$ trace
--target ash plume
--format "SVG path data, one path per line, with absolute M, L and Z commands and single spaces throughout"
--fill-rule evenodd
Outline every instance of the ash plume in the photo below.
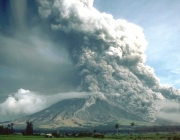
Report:
M 103 93 L 109 102 L 115 102 L 118 106 L 123 107 L 130 112 L 140 116 L 143 119 L 149 121 L 154 121 L 156 118 L 157 109 L 154 102 L 155 100 L 172 99 L 180 100 L 180 91 L 172 88 L 161 86 L 158 79 L 155 74 L 153 68 L 145 64 L 146 58 L 145 52 L 147 44 L 143 31 L 140 27 L 123 19 L 119 19 L 115 20 L 111 14 L 101 13 L 93 7 L 93 0 L 53 0 L 38 0 L 39 6 L 38 10 L 41 17 L 48 21 L 54 34 L 59 35 L 59 40 L 65 39 L 67 49 L 72 57 L 72 60 L 81 77 L 81 82 L 78 88 L 79 91 L 83 91 L 95 93 Z

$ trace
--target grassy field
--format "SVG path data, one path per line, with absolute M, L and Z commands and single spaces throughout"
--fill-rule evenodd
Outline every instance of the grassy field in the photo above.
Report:
M 151 134 L 148 134 L 144 135 L 132 135 L 134 136 L 126 135 L 121 135 L 117 136 L 107 135 L 105 136 L 104 140 L 180 140 L 180 134 L 165 134 L 159 135 Z M 0 140 L 39 140 L 52 139 L 52 138 L 46 138 L 43 136 L 27 136 L 7 135 L 9 136 L 4 135 L 0 135 Z M 53 139 L 68 140 L 93 140 L 96 138 L 54 138 Z M 99 139 L 101 138 L 97 138 L 95 139 Z M 176 139 L 173 138 L 176 137 Z

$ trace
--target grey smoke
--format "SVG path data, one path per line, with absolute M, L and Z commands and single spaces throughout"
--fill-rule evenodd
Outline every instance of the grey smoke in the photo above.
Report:
M 157 115 L 158 118 L 162 118 L 173 122 L 178 122 L 178 123 L 180 122 L 179 118 L 180 112 L 180 103 L 174 100 L 169 100 L 165 99 L 160 101 L 155 102 L 156 106 L 160 108 L 160 110 L 157 114 Z
M 146 58 L 145 51 L 147 44 L 142 29 L 138 26 L 121 19 L 115 20 L 111 14 L 101 13 L 93 7 L 93 0 L 73 0 L 69 1 L 63 0 L 38 0 L 39 4 L 39 12 L 42 18 L 47 19 L 54 34 L 63 34 L 67 36 L 66 47 L 72 57 L 73 62 L 81 77 L 81 83 L 79 86 L 79 91 L 85 91 L 95 93 L 99 92 L 104 94 L 110 102 L 115 102 L 120 106 L 124 107 L 127 111 L 139 115 L 143 120 L 154 121 L 156 118 L 156 113 L 159 111 L 154 102 L 156 100 L 162 100 L 163 98 L 179 100 L 180 91 L 175 89 L 161 86 L 158 79 L 155 74 L 153 68 L 145 64 Z M 60 41 L 61 37 L 59 37 Z
M 153 69 L 145 64 L 146 58 L 145 52 L 147 44 L 143 31 L 140 27 L 125 20 L 120 19 L 115 20 L 112 15 L 98 12 L 93 6 L 93 0 L 37 0 L 39 13 L 42 19 L 41 24 L 28 30 L 28 36 L 24 36 L 20 38 L 12 38 L 0 35 L 1 48 L 0 55 L 1 57 L 0 62 L 4 72 L 0 80 L 2 84 L 0 85 L 1 89 L 13 91 L 20 85 L 26 89 L 40 90 L 47 93 L 53 89 L 55 93 L 66 91 L 74 91 L 76 87 L 79 83 L 78 92 L 54 95 L 52 100 L 46 100 L 51 96 L 41 96 L 38 93 L 29 91 L 28 93 L 22 94 L 18 92 L 7 98 L 4 102 L 0 104 L 1 108 L 0 113 L 5 115 L 6 117 L 15 115 L 16 117 L 30 114 L 45 108 L 54 103 L 62 99 L 77 97 L 76 95 L 83 94 L 91 95 L 82 109 L 86 108 L 91 105 L 96 103 L 96 99 L 99 98 L 107 101 L 137 115 L 147 121 L 154 121 L 159 113 L 158 117 L 166 116 L 162 113 L 168 113 L 163 107 L 165 99 L 176 101 L 178 105 L 180 98 L 180 91 L 171 87 L 163 87 L 156 76 Z M 26 30 L 26 16 L 27 0 L 10 0 L 11 8 L 11 17 L 14 17 L 11 24 L 18 30 L 19 34 Z M 10 104 L 13 103 L 14 107 L 19 107 L 21 111 L 15 110 Z M 8 88 L 4 88 L 9 82 L 12 86 Z M 29 105 L 34 107 L 34 110 L 28 109 Z M 79 74 L 79 78 L 73 67 L 74 66 Z M 25 103 L 31 104 L 20 104 L 21 99 Z M 157 105 L 158 101 L 162 106 Z M 35 108 L 36 105 L 40 107 Z M 48 27 L 45 24 L 48 23 Z M 25 100 L 23 97 L 27 97 Z M 49 27 L 51 31 L 48 30 Z M 51 38 L 46 37 L 51 36 Z

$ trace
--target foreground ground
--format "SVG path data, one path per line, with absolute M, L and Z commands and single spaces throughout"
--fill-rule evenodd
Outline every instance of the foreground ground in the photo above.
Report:
M 105 135 L 105 136 L 104 140 L 118 140 L 116 139 L 125 140 L 180 140 L 180 134 L 163 134 L 159 135 L 151 134 L 145 134 L 141 135 L 132 135 L 134 136 L 126 135 L 121 135 L 117 136 L 109 135 Z M 24 136 L 10 135 L 6 136 L 8 135 L 0 135 L 0 140 L 43 140 L 48 139 L 50 138 L 46 138 L 43 136 Z M 75 140 L 73 139 L 78 140 L 93 140 L 96 138 L 92 138 L 88 137 L 90 138 L 55 138 L 53 139 L 69 140 Z M 96 139 L 98 139 L 97 137 Z

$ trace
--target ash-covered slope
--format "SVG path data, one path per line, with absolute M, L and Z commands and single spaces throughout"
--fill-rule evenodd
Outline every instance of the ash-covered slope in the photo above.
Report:
M 34 126 L 34 127 L 43 128 L 51 128 L 68 127 L 72 127 L 70 128 L 77 127 L 91 127 L 111 124 L 116 122 L 121 119 L 124 118 L 132 120 L 138 120 L 138 117 L 133 114 L 131 114 L 120 108 L 111 104 L 105 100 L 104 100 L 97 98 L 94 104 L 87 106 L 87 99 L 70 99 L 61 101 L 55 104 L 50 107 L 32 115 L 13 121 L 16 125 L 16 126 L 25 125 L 27 120 L 33 122 Z

